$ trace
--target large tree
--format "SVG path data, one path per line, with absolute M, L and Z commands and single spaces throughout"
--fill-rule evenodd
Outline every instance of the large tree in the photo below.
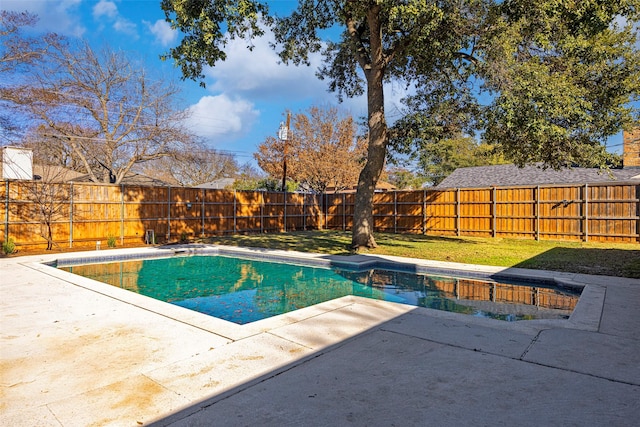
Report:
M 480 128 L 485 139 L 502 144 L 504 153 L 518 164 L 540 161 L 555 168 L 573 163 L 576 158 L 604 156 L 603 141 L 638 118 L 629 106 L 629 101 L 638 94 L 640 73 L 635 25 L 640 11 L 640 0 L 588 0 L 565 2 L 554 0 L 404 0 L 300 0 L 290 16 L 266 20 L 273 25 L 282 60 L 296 64 L 309 64 L 309 53 L 323 51 L 327 60 L 318 73 L 340 97 L 366 94 L 368 106 L 369 145 L 367 159 L 360 175 L 355 203 L 352 244 L 354 248 L 374 246 L 372 203 L 375 186 L 383 169 L 390 137 L 384 110 L 384 83 L 392 80 L 405 81 L 414 91 L 409 103 L 424 135 L 435 135 L 434 141 L 456 134 L 470 135 Z M 183 41 L 169 53 L 182 68 L 185 77 L 202 78 L 203 67 L 225 59 L 224 47 L 229 38 L 262 35 L 259 17 L 268 16 L 267 3 L 254 0 L 163 0 L 162 7 L 173 27 L 186 33 Z M 407 126 L 394 129 L 391 135 L 401 144 L 415 144 L 422 137 L 419 133 L 407 139 L 401 133 Z M 342 28 L 340 37 L 329 40 L 322 38 L 336 29 Z M 436 128 L 444 131 L 438 136 Z
M 163 157 L 173 152 L 182 144 L 189 144 L 193 137 L 184 126 L 185 113 L 176 106 L 178 87 L 169 81 L 148 78 L 144 68 L 122 52 L 116 52 L 106 47 L 97 52 L 85 42 L 75 43 L 61 41 L 49 48 L 46 58 L 23 72 L 29 78 L 11 86 L 2 88 L 3 99 L 9 100 L 31 117 L 41 136 L 51 141 L 56 141 L 67 150 L 82 167 L 93 182 L 120 183 L 134 165 Z
M 283 164 L 286 155 L 287 167 L 287 177 L 315 192 L 321 193 L 330 187 L 341 190 L 355 185 L 366 153 L 366 139 L 357 136 L 357 127 L 352 116 L 341 114 L 336 107 L 322 107 L 312 106 L 305 112 L 295 114 L 292 121 L 290 135 L 286 142 L 269 136 L 259 147 L 254 156 L 260 167 L 272 177 L 276 179 L 282 177 L 284 168 Z

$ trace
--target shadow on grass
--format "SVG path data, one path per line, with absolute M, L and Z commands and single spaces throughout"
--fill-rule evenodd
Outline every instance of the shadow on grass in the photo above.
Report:
M 388 246 L 394 246 L 398 247 L 405 246 L 409 247 L 410 245 L 423 243 L 427 244 L 431 243 L 435 244 L 444 243 L 476 244 L 473 240 L 448 236 L 433 236 L 414 234 L 403 234 L 381 233 L 376 233 L 375 237 L 378 244 Z M 406 246 L 402 244 L 406 242 Z
M 640 278 L 640 250 L 615 249 L 611 248 L 555 247 L 545 251 L 538 241 L 503 241 L 468 237 L 460 238 L 453 236 L 430 236 L 406 234 L 376 233 L 376 240 L 380 247 L 370 253 L 402 256 L 447 261 L 516 267 L 546 270 L 636 278 Z M 200 240 L 201 243 L 297 251 L 336 255 L 348 255 L 354 253 L 350 250 L 351 232 L 324 230 L 313 230 L 282 233 L 216 236 Z
M 326 230 L 300 231 L 287 233 L 213 236 L 200 240 L 201 243 L 263 248 L 283 250 L 292 250 L 306 252 L 324 253 L 336 255 L 348 255 L 354 252 L 350 249 L 351 239 L 351 232 Z M 471 244 L 475 242 L 454 237 L 447 237 L 382 233 L 376 233 L 376 240 L 379 245 L 389 247 L 405 247 L 409 248 L 416 244 L 460 243 Z
M 349 248 L 350 242 L 350 235 L 342 232 L 322 231 L 301 231 L 293 233 L 284 233 L 240 235 L 230 235 L 210 237 L 200 240 L 201 243 L 225 245 L 261 248 L 307 252 L 324 253 L 338 255 L 348 255 L 352 253 Z
M 640 250 L 631 250 L 588 248 L 573 248 L 558 247 L 549 250 L 519 263 L 515 267 L 569 272 L 635 278 L 640 278 Z

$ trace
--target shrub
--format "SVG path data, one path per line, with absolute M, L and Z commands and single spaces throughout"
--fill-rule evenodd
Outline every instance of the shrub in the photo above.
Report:
M 8 238 L 2 245 L 3 252 L 6 254 L 11 254 L 15 252 L 15 243 L 13 239 L 14 238 Z
M 115 248 L 117 240 L 115 236 L 110 235 L 107 239 L 107 244 L 109 248 Z

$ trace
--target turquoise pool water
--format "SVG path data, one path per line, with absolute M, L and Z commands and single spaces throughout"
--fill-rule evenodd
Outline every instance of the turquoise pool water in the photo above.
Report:
M 357 272 L 338 268 L 324 268 L 215 255 L 201 256 L 182 256 L 60 267 L 61 269 L 177 305 L 239 324 L 245 324 L 348 295 L 353 295 L 509 321 L 543 318 L 567 318 L 577 303 L 580 294 L 543 286 L 527 286 L 476 279 L 436 276 L 378 269 Z

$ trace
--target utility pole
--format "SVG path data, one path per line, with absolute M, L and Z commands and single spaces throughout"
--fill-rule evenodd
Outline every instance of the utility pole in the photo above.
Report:
M 281 122 L 278 134 L 280 140 L 283 141 L 284 146 L 283 149 L 283 169 L 282 188 L 281 186 L 283 192 L 286 192 L 286 184 L 287 162 L 287 142 L 289 135 L 290 123 L 291 113 L 287 112 L 286 124 Z

